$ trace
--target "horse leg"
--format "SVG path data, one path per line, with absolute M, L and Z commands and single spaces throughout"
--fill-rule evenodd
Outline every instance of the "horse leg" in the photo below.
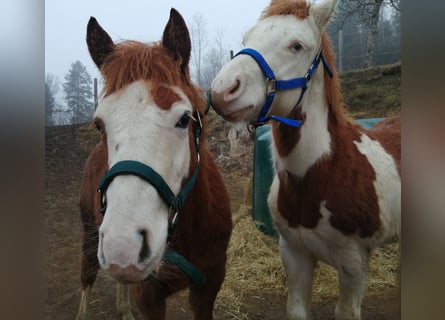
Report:
M 211 270 L 206 270 L 206 274 L 208 275 L 206 284 L 201 288 L 191 285 L 190 290 L 189 298 L 189 302 L 193 312 L 194 316 L 194 320 L 213 320 L 213 309 L 215 300 L 218 293 L 224 280 L 225 274 L 225 261 L 221 263 L 221 267 L 215 268 Z
M 97 276 L 99 268 L 99 263 L 97 257 L 98 236 L 98 232 L 96 227 L 91 225 L 84 225 L 84 229 L 82 245 L 81 276 L 82 291 L 81 295 L 80 304 L 76 320 L 83 320 L 87 319 L 88 311 L 88 306 L 90 299 L 91 290 Z
M 87 288 L 82 288 L 80 303 L 77 315 L 75 319 L 78 320 L 85 320 L 87 319 L 88 311 L 88 306 L 90 299 L 90 295 L 92 287 L 90 286 L 85 287 Z
M 346 256 L 347 260 L 345 264 L 341 265 L 338 269 L 340 292 L 340 297 L 335 309 L 335 320 L 361 320 L 361 305 L 365 290 L 366 290 L 367 270 L 369 255 L 362 250 L 357 250 L 352 252 L 348 252 Z
M 128 286 L 123 284 L 118 283 L 116 287 L 116 303 L 117 309 L 120 315 L 122 320 L 135 320 L 131 312 L 131 306 L 129 290 Z
M 316 260 L 304 254 L 299 253 L 292 249 L 287 242 L 280 235 L 279 246 L 281 259 L 286 273 L 288 289 L 287 308 L 287 318 L 290 320 L 306 320 L 311 318 L 311 298 L 313 274 L 314 269 L 316 264 Z
M 139 310 L 142 314 L 144 320 L 165 320 L 166 314 L 166 298 L 168 295 L 164 293 L 162 289 L 162 285 L 156 280 L 146 280 L 135 287 L 133 291 L 133 297 Z

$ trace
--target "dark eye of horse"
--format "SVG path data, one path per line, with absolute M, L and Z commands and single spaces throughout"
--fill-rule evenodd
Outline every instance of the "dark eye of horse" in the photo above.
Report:
M 303 49 L 303 46 L 301 44 L 297 43 L 298 44 L 295 44 L 293 48 L 298 52 L 299 51 Z
M 191 118 L 190 114 L 189 112 L 185 112 L 181 117 L 178 122 L 177 122 L 175 126 L 176 128 L 180 128 L 184 129 L 188 127 L 189 122 Z
M 95 126 L 96 130 L 100 132 L 101 133 L 103 133 L 103 130 L 101 125 L 97 122 L 96 121 Z

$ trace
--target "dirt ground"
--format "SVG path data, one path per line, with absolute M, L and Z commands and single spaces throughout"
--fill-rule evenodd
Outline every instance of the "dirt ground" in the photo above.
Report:
M 94 141 L 86 139 L 88 127 L 61 126 L 46 129 L 46 149 L 45 164 L 46 170 L 45 193 L 45 214 L 47 253 L 45 258 L 46 272 L 46 319 L 74 319 L 77 313 L 80 297 L 80 258 L 81 226 L 78 205 L 80 179 L 84 162 Z M 265 290 L 243 295 L 238 316 L 228 313 L 222 305 L 217 305 L 214 318 L 223 320 L 228 319 L 285 319 L 285 310 L 286 296 L 285 292 L 276 292 Z M 233 212 L 245 201 L 245 192 L 251 169 L 251 156 L 245 155 L 242 160 L 219 161 L 231 198 Z M 110 320 L 119 319 L 115 306 L 115 282 L 104 272 L 99 272 L 92 294 L 90 306 L 90 319 L 94 320 L 105 319 Z M 363 320 L 393 320 L 400 319 L 400 299 L 398 290 L 390 289 L 383 295 L 365 297 L 362 309 Z M 187 302 L 187 292 L 182 292 L 169 299 L 167 318 L 173 320 L 192 319 Z M 314 319 L 332 319 L 336 300 L 330 299 L 321 303 L 313 303 Z M 142 319 L 135 308 L 133 313 L 137 319 Z M 240 167 L 239 163 L 246 164 Z

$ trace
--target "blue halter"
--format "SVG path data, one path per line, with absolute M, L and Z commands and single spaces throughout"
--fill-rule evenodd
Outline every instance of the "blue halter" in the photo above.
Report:
M 251 124 L 255 127 L 260 126 L 273 119 L 289 126 L 297 128 L 301 126 L 302 122 L 301 120 L 291 119 L 268 114 L 274 99 L 276 91 L 288 90 L 302 87 L 302 90 L 296 105 L 299 104 L 307 88 L 309 82 L 321 61 L 322 61 L 324 67 L 330 76 L 334 76 L 332 70 L 326 61 L 322 53 L 322 50 L 320 50 L 310 65 L 306 74 L 304 77 L 295 78 L 288 80 L 277 80 L 274 73 L 262 55 L 254 49 L 250 48 L 246 48 L 238 52 L 235 57 L 241 54 L 245 54 L 251 56 L 256 61 L 266 77 L 266 100 L 259 114 L 257 121 Z

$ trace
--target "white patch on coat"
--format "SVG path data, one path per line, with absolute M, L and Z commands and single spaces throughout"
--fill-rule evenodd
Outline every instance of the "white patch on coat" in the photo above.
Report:
M 161 175 L 174 193 L 178 194 L 183 178 L 189 175 L 190 155 L 188 129 L 176 128 L 175 125 L 184 113 L 192 111 L 192 107 L 185 95 L 176 88 L 172 88 L 182 100 L 175 102 L 169 110 L 164 110 L 157 107 L 149 91 L 149 83 L 141 80 L 133 83 L 103 99 L 97 108 L 95 116 L 103 120 L 107 137 L 109 167 L 122 160 L 136 160 L 148 165 Z M 155 269 L 159 264 L 165 250 L 168 221 L 168 208 L 152 185 L 133 175 L 121 175 L 114 178 L 107 191 L 107 210 L 100 228 L 99 259 L 102 267 L 106 269 L 111 262 L 123 268 L 133 265 L 142 270 Z M 141 230 L 145 230 L 151 256 L 143 262 L 139 261 L 142 239 Z
M 302 113 L 306 115 L 306 120 L 300 128 L 300 138 L 298 142 L 287 156 L 283 157 L 279 156 L 275 142 L 272 140 L 275 160 L 278 172 L 286 170 L 298 177 L 303 177 L 309 169 L 321 159 L 331 154 L 331 137 L 328 128 L 328 107 L 324 99 L 324 86 L 314 82 L 308 89 L 303 101 Z M 321 91 L 321 94 L 311 94 L 311 91 Z
M 374 185 L 378 199 L 379 213 L 382 224 L 381 229 L 378 234 L 374 236 L 378 245 L 385 242 L 392 242 L 396 240 L 400 237 L 401 225 L 401 181 L 394 158 L 389 154 L 385 150 L 379 142 L 375 140 L 371 140 L 366 134 L 361 134 L 361 142 L 353 141 L 358 149 L 368 160 L 375 172 L 376 178 Z

